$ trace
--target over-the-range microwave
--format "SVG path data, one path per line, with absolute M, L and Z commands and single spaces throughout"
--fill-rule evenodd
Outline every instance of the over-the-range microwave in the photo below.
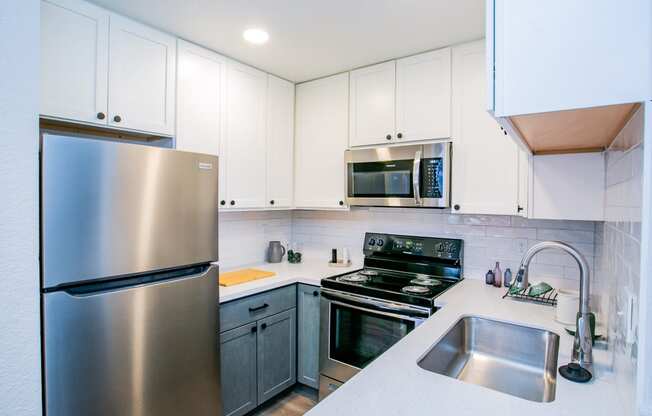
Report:
M 347 150 L 345 156 L 347 175 L 347 202 L 349 206 L 427 207 L 432 208 L 446 208 L 450 206 L 451 142 L 430 144 Z

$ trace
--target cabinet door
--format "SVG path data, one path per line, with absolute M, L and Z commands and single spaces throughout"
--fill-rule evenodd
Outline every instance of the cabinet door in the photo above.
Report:
M 118 128 L 123 128 L 165 135 L 174 135 L 175 97 L 175 79 L 176 39 L 168 35 L 122 17 L 112 14 L 110 24 L 109 103 L 109 125 Z
M 319 353 L 320 319 L 320 288 L 315 286 L 299 284 L 297 291 L 298 325 L 298 339 L 297 382 L 318 389 L 319 387 Z
M 271 207 L 278 207 L 287 208 L 292 206 L 293 188 L 293 153 L 294 131 L 294 84 L 276 77 L 269 75 L 268 80 L 267 131 L 267 205 Z
M 258 321 L 258 343 L 257 347 L 258 381 L 258 404 L 261 404 L 292 385 L 296 383 L 296 372 L 295 368 L 296 356 L 296 308 L 291 309 Z
M 342 74 L 297 85 L 296 90 L 295 182 L 295 206 L 299 208 L 336 208 L 344 206 L 345 194 L 345 170 L 344 153 L 347 147 L 348 135 L 348 74 Z
M 397 92 L 396 103 L 397 141 L 407 141 L 449 138 L 451 134 L 451 48 L 446 48 L 441 50 L 426 53 L 398 60 L 396 66 L 396 88 Z
M 549 0 L 544 2 L 497 0 L 488 0 L 486 9 L 488 14 L 487 40 L 494 36 L 495 76 L 495 115 L 501 117 L 525 114 L 638 102 L 649 100 L 651 92 L 652 61 L 650 57 L 649 32 L 652 2 L 643 0 L 604 1 L 587 2 L 560 0 Z
M 226 67 L 226 59 L 215 53 L 179 39 L 177 49 L 178 54 L 177 63 L 177 104 L 176 127 L 176 148 L 180 150 L 215 155 L 219 155 L 224 95 L 224 83 Z
M 506 137 L 498 124 L 485 110 L 486 79 L 484 71 L 485 59 L 483 42 L 479 41 L 453 48 L 453 136 L 454 140 L 452 168 L 452 204 L 456 213 L 491 214 L 513 215 L 517 213 L 518 187 L 518 149 L 515 143 Z
M 267 74 L 250 67 L 236 63 L 228 63 L 227 68 L 227 85 L 225 143 L 222 163 L 226 163 L 226 184 L 227 208 L 258 208 L 266 206 L 266 112 Z
M 350 146 L 361 146 L 387 143 L 395 139 L 396 62 L 392 61 L 356 70 L 350 72 Z
M 256 370 L 257 358 L 257 326 L 255 322 L 224 332 L 220 334 L 220 365 L 221 369 L 220 376 L 224 416 L 234 416 L 243 415 L 257 406 L 257 374 Z
M 103 125 L 107 125 L 108 63 L 108 50 L 109 16 L 108 12 L 84 2 L 73 0 L 49 0 L 41 2 L 41 114 L 45 116 Z

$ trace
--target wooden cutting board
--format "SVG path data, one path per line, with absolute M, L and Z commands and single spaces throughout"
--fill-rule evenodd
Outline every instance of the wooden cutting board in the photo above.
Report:
M 277 273 L 251 268 L 246 268 L 248 269 L 243 269 L 229 272 L 221 273 L 219 277 L 219 285 L 226 287 L 261 279 L 273 276 Z

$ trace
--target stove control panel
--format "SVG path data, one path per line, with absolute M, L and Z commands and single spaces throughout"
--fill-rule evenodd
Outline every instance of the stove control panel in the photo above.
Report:
M 458 239 L 448 239 L 429 237 L 419 237 L 385 234 L 367 233 L 365 237 L 364 250 L 365 255 L 370 255 L 381 252 L 388 255 L 395 254 L 405 254 L 430 258 L 453 260 L 457 260 L 461 258 L 462 252 L 463 241 Z

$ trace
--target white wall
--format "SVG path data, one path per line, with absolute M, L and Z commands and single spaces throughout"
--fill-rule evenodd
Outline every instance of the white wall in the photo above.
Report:
M 606 153 L 605 222 L 597 225 L 596 244 L 596 277 L 592 292 L 598 298 L 604 321 L 605 315 L 608 328 L 608 349 L 617 389 L 620 396 L 624 414 L 635 414 L 636 408 L 637 361 L 639 356 L 639 330 L 635 329 L 629 340 L 627 336 L 627 308 L 631 296 L 636 296 L 644 301 L 648 299 L 641 297 L 641 284 L 643 277 L 641 269 L 642 213 L 643 174 L 644 162 L 644 142 L 643 138 L 644 112 L 640 109 L 618 135 Z M 634 306 L 637 311 L 641 302 L 637 301 Z
M 1 0 L 0 6 L 0 282 L 0 415 L 23 416 L 41 415 L 39 299 L 37 207 L 38 195 L 38 114 L 39 92 L 39 22 L 40 4 L 38 0 Z

